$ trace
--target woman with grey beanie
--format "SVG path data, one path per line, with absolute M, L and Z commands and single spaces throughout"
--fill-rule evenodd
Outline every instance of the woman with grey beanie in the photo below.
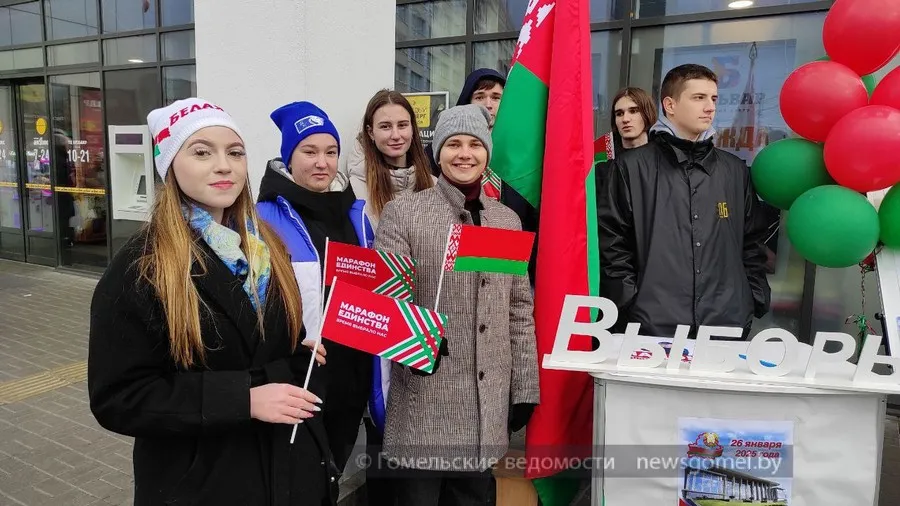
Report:
M 400 505 L 494 504 L 495 486 L 490 469 L 508 450 L 509 433 L 524 427 L 539 399 L 532 296 L 527 276 L 455 271 L 444 276 L 438 311 L 449 316 L 444 339 L 434 371 L 429 375 L 397 364 L 392 367 L 384 442 L 384 457 L 398 463 L 396 491 Z M 481 176 L 490 159 L 492 145 L 489 129 L 490 114 L 483 106 L 475 104 L 452 107 L 441 114 L 434 134 L 435 159 L 442 172 L 435 187 L 395 198 L 383 208 L 374 248 L 413 257 L 418 263 L 415 303 L 429 307 L 436 298 L 448 234 L 452 225 L 461 224 L 520 230 L 522 225 L 514 212 L 481 192 Z

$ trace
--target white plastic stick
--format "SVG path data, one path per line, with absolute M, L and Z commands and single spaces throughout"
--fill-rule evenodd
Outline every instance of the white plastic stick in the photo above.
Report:
M 440 298 L 445 271 L 446 265 L 447 254 L 449 250 L 450 239 L 452 235 L 453 226 L 452 224 L 448 232 L 447 241 L 445 246 L 445 250 L 444 259 L 442 263 L 441 269 L 441 273 L 439 279 L 435 300 L 434 311 L 438 313 L 438 306 Z
M 322 282 L 320 294 L 322 294 L 321 302 L 322 314 L 324 315 L 325 300 L 324 296 L 325 292 L 325 272 L 327 272 L 329 243 L 330 241 L 327 236 L 325 242 L 324 255 L 324 259 L 322 275 Z
M 303 386 L 303 389 L 307 390 L 311 378 L 311 374 L 315 363 L 319 346 L 322 340 L 322 329 L 324 326 L 324 312 L 320 322 L 319 334 L 314 346 L 312 356 L 308 368 Z M 290 444 L 293 444 L 295 439 L 296 434 L 299 423 L 294 425 L 290 441 Z M 329 307 L 331 299 L 331 294 L 329 294 L 328 300 L 325 306 L 326 310 Z M 332 289 L 336 282 L 337 278 L 335 275 L 332 284 Z

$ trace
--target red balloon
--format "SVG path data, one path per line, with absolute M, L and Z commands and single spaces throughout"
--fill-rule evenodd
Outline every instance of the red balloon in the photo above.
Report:
M 861 76 L 872 73 L 886 65 L 900 50 L 900 0 L 837 0 L 827 14 L 823 28 L 823 41 L 826 52 L 833 61 L 844 64 Z
M 892 107 L 896 109 L 900 109 L 900 66 L 887 74 L 877 85 L 870 99 L 870 105 L 884 105 Z
M 829 134 L 824 146 L 824 158 L 828 172 L 837 183 L 845 187 L 861 192 L 881 190 L 900 182 L 900 158 L 896 157 L 900 150 L 900 110 L 882 105 L 870 105 L 851 112 L 837 123 Z
M 848 113 L 868 104 L 868 93 L 860 77 L 847 67 L 832 61 L 814 61 L 801 66 L 789 75 L 782 87 L 780 98 L 780 107 L 784 120 L 791 129 L 799 135 L 811 141 L 824 142 L 833 126 Z

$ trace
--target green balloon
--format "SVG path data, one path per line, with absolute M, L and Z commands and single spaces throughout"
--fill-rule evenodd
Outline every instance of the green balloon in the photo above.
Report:
M 880 226 L 880 237 L 885 246 L 893 248 L 900 248 L 900 185 L 894 185 L 887 193 L 881 203 L 878 211 Z
M 819 186 L 836 184 L 827 171 L 824 159 L 824 145 L 799 138 L 786 138 L 767 145 L 754 159 L 751 166 L 751 174 L 754 185 L 761 198 L 770 204 L 784 210 L 788 210 L 797 198 L 808 190 Z
M 861 78 L 868 92 L 870 98 L 876 86 L 876 80 L 874 74 L 868 74 L 870 75 L 862 76 Z M 816 59 L 816 61 L 830 61 L 830 57 L 827 55 Z
M 856 265 L 867 257 L 877 245 L 880 231 L 878 214 L 873 205 L 862 194 L 838 185 L 827 185 L 811 189 L 799 197 L 790 208 L 787 220 L 787 230 L 788 236 L 795 249 L 807 260 L 819 266 L 834 268 L 842 268 Z
M 873 74 L 868 74 L 870 75 L 862 76 L 862 80 L 868 92 L 869 97 L 871 97 L 877 85 L 875 77 Z

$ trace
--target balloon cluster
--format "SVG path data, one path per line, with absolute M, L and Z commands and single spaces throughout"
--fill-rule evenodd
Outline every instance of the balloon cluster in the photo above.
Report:
M 752 162 L 752 179 L 761 198 L 775 207 L 789 211 L 786 228 L 791 243 L 804 258 L 817 265 L 836 268 L 856 265 L 870 255 L 880 241 L 887 247 L 900 247 L 900 175 L 900 68 L 891 71 L 877 85 L 872 74 L 886 65 L 900 50 L 900 0 L 837 0 L 825 18 L 823 40 L 827 56 L 801 66 L 792 72 L 783 85 L 780 98 L 780 109 L 786 123 L 799 137 L 780 140 L 765 147 Z M 892 187 L 876 211 L 865 193 Z

